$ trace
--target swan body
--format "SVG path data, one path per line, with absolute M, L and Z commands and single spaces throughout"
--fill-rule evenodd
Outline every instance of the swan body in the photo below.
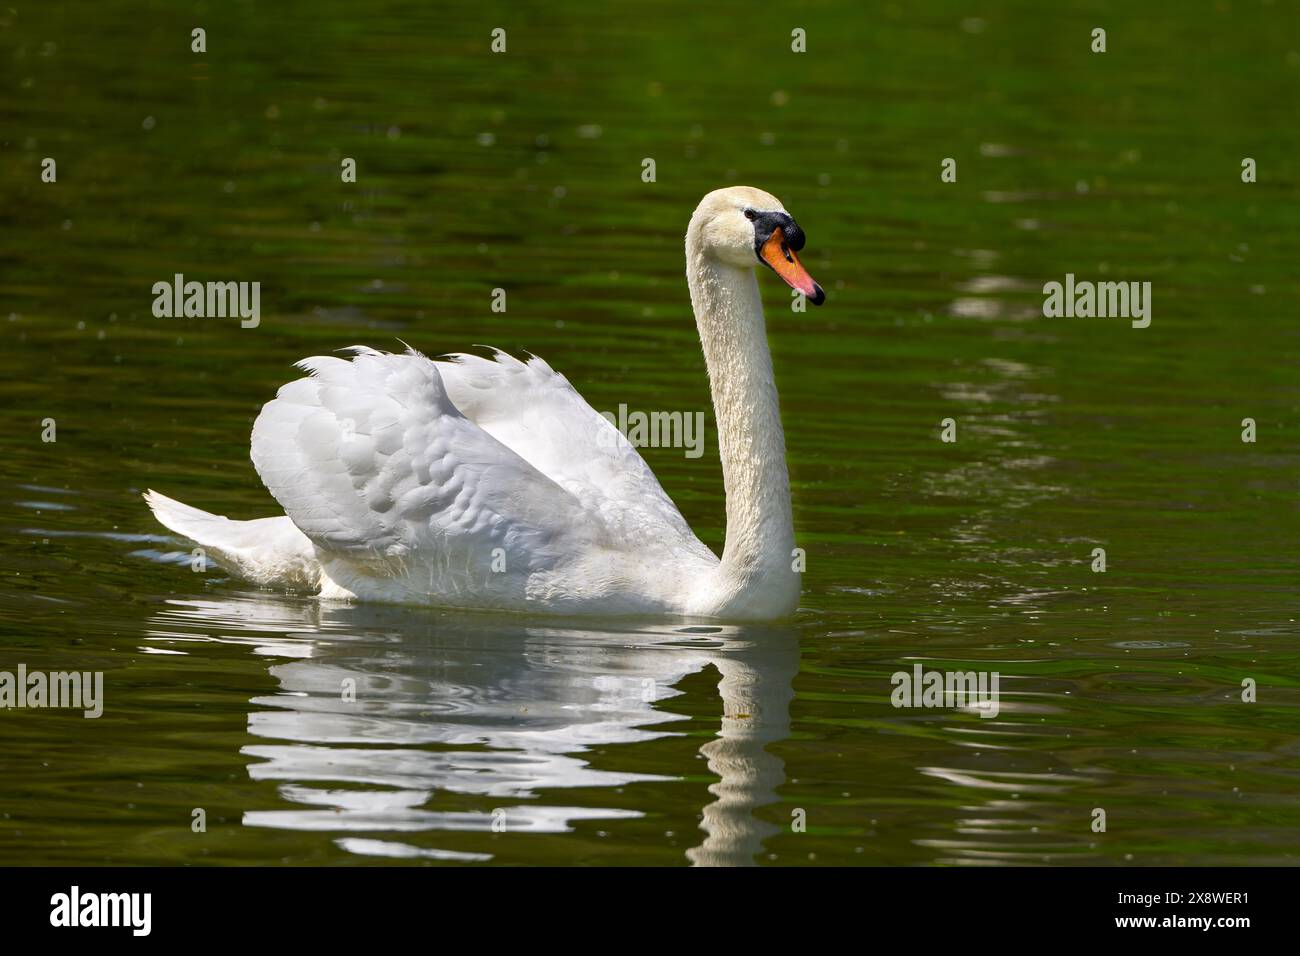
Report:
M 321 597 L 457 607 L 583 614 L 643 614 L 767 621 L 793 612 L 799 595 L 784 439 L 754 266 L 762 261 L 819 305 L 824 296 L 793 255 L 803 244 L 803 233 L 774 196 L 746 186 L 710 192 L 695 211 L 686 236 L 687 278 L 711 385 L 727 502 L 727 538 L 720 560 L 695 536 L 636 449 L 559 374 L 537 356 L 523 362 L 498 352 L 491 358 L 461 354 L 434 361 L 412 350 L 400 355 L 352 346 L 351 358 L 311 357 L 297 364 L 310 375 L 283 386 L 253 424 L 250 458 L 285 515 L 242 522 L 212 515 L 149 490 L 145 498 L 160 522 L 202 546 L 217 563 L 258 585 L 318 590 Z

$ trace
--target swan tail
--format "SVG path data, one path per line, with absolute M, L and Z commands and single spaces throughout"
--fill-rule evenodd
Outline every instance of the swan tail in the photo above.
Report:
M 259 585 L 315 589 L 320 585 L 321 567 L 312 544 L 287 516 L 239 521 L 202 511 L 149 489 L 143 497 L 158 521 L 173 532 L 198 544 L 209 558 L 225 569 Z

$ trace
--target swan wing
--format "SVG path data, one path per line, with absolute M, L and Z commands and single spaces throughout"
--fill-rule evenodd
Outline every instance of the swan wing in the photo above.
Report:
M 595 411 L 568 381 L 538 356 L 523 362 L 497 350 L 492 358 L 457 353 L 438 363 L 450 399 L 468 418 L 585 504 L 617 538 L 639 548 L 653 548 L 655 543 L 681 548 L 711 559 L 711 553 L 696 537 L 641 455 L 610 420 Z
M 599 551 L 608 535 L 597 517 L 576 497 L 464 415 L 449 398 L 436 363 L 417 353 L 391 354 L 355 346 L 353 359 L 314 356 L 297 364 L 311 375 L 283 386 L 258 416 L 252 433 L 251 458 L 264 483 L 294 523 L 328 559 L 345 565 L 346 574 L 404 580 L 429 572 L 430 562 L 438 562 L 440 582 L 454 575 L 481 581 L 497 547 L 505 550 L 514 578 L 552 569 L 572 556 Z

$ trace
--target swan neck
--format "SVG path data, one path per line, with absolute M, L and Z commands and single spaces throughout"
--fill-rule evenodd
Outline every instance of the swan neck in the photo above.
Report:
M 687 234 L 688 282 L 710 382 L 726 497 L 726 539 L 719 572 L 724 587 L 751 602 L 759 599 L 791 611 L 799 593 L 798 576 L 792 573 L 793 528 L 784 436 L 759 290 L 753 268 L 737 268 L 718 260 L 703 249 L 697 235 Z

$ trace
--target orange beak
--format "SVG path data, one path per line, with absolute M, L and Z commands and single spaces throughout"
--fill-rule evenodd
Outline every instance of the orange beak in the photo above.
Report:
M 768 265 L 792 288 L 802 292 L 813 305 L 821 305 L 825 300 L 824 292 L 802 265 L 794 251 L 788 245 L 781 227 L 777 227 L 760 249 L 760 257 Z

